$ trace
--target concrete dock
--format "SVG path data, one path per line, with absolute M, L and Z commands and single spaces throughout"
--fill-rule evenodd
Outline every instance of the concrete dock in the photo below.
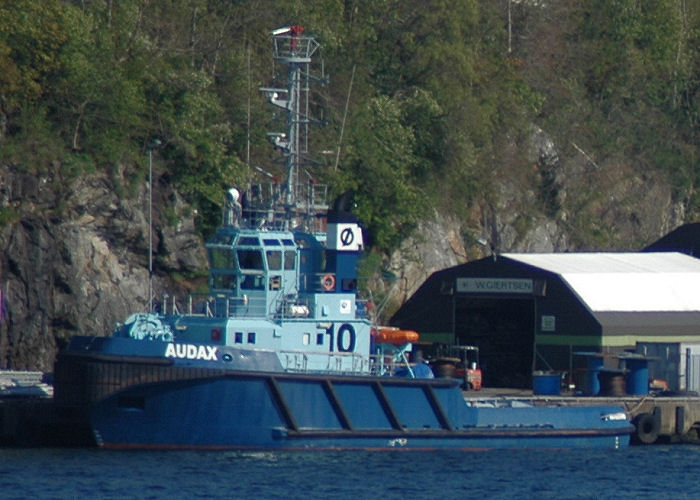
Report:
M 77 416 L 72 414 L 69 410 L 56 408 L 53 399 L 53 389 L 46 375 L 40 372 L 28 371 L 0 370 L 0 446 L 9 447 L 80 447 L 94 445 L 94 441 L 85 423 Z
M 465 398 L 470 401 L 509 400 L 528 401 L 535 405 L 552 405 L 573 406 L 596 405 L 617 405 L 623 408 L 636 428 L 636 432 L 633 436 L 633 443 L 638 444 L 673 443 L 687 442 L 692 443 L 700 443 L 700 396 L 694 393 L 666 395 L 664 393 L 641 395 L 609 396 L 583 396 L 571 394 L 553 395 L 534 395 L 532 390 L 526 389 L 498 388 L 485 388 L 480 391 L 464 391 Z

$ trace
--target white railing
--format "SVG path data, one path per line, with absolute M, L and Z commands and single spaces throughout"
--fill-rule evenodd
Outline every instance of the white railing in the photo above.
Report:
M 207 317 L 255 317 L 266 316 L 266 300 L 262 298 L 238 297 L 226 295 L 196 294 L 190 294 L 185 297 L 180 297 L 164 295 L 161 304 L 161 313 L 165 315 L 179 315 L 183 314 Z
M 356 353 L 326 352 L 318 352 L 290 350 L 279 352 L 279 357 L 284 371 L 299 373 L 320 373 L 346 375 L 350 374 L 357 375 L 390 375 L 399 367 L 404 365 L 388 356 L 378 355 L 364 355 Z
M 288 218 L 304 218 L 309 231 L 315 234 L 326 234 L 325 218 L 313 215 L 327 212 L 328 206 L 328 186 L 324 184 L 317 184 L 309 182 L 300 182 L 293 185 L 294 197 L 291 207 L 286 198 L 286 185 L 279 183 L 259 183 L 248 185 L 244 195 L 246 201 L 243 207 L 243 218 L 240 222 L 243 227 L 258 228 L 263 227 L 270 229 L 284 230 L 287 226 Z
M 311 36 L 306 36 L 299 34 L 293 34 L 291 35 L 277 35 L 273 36 L 274 50 L 274 55 L 276 59 L 292 59 L 301 58 L 305 60 L 310 58 L 319 47 L 319 43 Z

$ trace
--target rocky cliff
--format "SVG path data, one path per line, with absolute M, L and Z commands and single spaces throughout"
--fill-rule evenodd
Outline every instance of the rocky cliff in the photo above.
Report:
M 391 256 L 389 266 L 399 279 L 395 292 L 394 307 L 406 299 L 435 271 L 496 253 L 511 252 L 634 251 L 640 250 L 685 222 L 685 205 L 683 200 L 676 200 L 666 178 L 652 170 L 641 170 L 623 159 L 613 159 L 599 164 L 593 156 L 576 145 L 561 149 L 548 134 L 534 126 L 528 144 L 521 148 L 532 166 L 529 172 L 510 172 L 506 166 L 493 176 L 493 194 L 474 203 L 467 217 L 461 219 L 436 213 L 422 222 L 418 230 Z
M 66 181 L 58 173 L 38 176 L 3 166 L 0 188 L 0 201 L 4 222 L 0 232 L 0 243 L 3 249 L 0 272 L 4 301 L 0 327 L 0 368 L 51 370 L 56 351 L 74 334 L 103 335 L 112 331 L 116 322 L 124 320 L 130 313 L 146 310 L 149 278 L 148 183 L 140 183 L 129 195 L 117 194 L 113 180 L 97 174 Z M 168 276 L 175 272 L 195 272 L 206 265 L 202 243 L 194 231 L 194 221 L 176 194 L 156 177 L 153 192 L 154 295 L 165 289 Z M 162 215 L 167 212 L 171 215 L 167 221 Z

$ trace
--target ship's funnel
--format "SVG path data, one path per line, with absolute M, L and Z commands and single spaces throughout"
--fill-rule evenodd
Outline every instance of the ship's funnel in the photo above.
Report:
M 328 223 L 327 232 L 326 271 L 335 275 L 335 291 L 348 292 L 354 292 L 357 287 L 357 263 L 364 248 L 362 229 L 357 221 L 357 217 L 351 211 L 354 206 L 352 191 L 348 191 L 339 196 L 335 201 L 332 208 L 328 211 L 327 218 Z

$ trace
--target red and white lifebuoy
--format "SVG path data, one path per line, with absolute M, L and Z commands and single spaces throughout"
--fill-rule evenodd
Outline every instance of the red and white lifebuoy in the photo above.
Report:
M 329 291 L 333 291 L 335 288 L 336 281 L 335 280 L 335 276 L 332 274 L 327 274 L 322 277 L 321 284 L 324 290 Z

